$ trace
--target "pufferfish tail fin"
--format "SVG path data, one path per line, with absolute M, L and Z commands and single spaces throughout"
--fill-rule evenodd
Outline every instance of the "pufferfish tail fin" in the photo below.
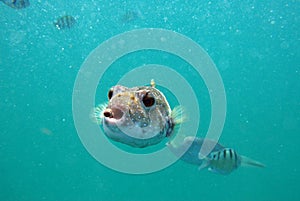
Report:
M 104 116 L 103 117 L 103 112 L 106 108 L 107 107 L 107 103 L 102 103 L 104 104 L 99 104 L 97 107 L 93 108 L 90 114 L 90 117 L 93 122 L 98 124 L 102 124 L 102 120 Z

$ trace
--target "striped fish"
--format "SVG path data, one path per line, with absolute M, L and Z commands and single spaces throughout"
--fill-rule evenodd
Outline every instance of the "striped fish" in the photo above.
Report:
M 237 169 L 238 167 L 243 166 L 251 166 L 263 168 L 264 167 L 266 167 L 261 163 L 247 157 L 243 156 L 237 154 L 236 151 L 231 148 L 225 148 L 221 150 L 216 152 L 212 152 L 209 156 L 204 159 L 204 163 L 199 167 L 200 170 L 204 168 L 208 168 L 209 171 L 216 173 L 224 174 L 228 174 Z
M 0 0 L 1 1 L 12 8 L 16 9 L 20 9 L 28 7 L 30 4 L 29 0 Z
M 54 26 L 58 29 L 60 30 L 63 29 L 68 29 L 73 27 L 76 22 L 75 18 L 69 15 L 64 15 L 66 16 L 63 16 L 59 18 L 54 22 Z
M 204 166 L 208 166 L 208 170 L 214 172 L 223 174 L 227 174 L 231 172 L 239 167 L 241 163 L 241 158 L 233 149 L 229 148 L 225 148 L 219 151 L 215 152 L 214 152 L 209 155 L 207 159 L 204 160 L 207 162 L 204 162 L 202 168 L 201 166 L 199 167 L 200 169 L 206 167 Z
M 182 142 L 178 144 L 175 144 L 171 142 L 167 143 L 167 145 L 172 152 L 182 160 L 186 162 L 191 164 L 198 165 L 200 170 L 207 168 L 209 171 L 220 174 L 228 174 L 235 170 L 241 166 L 246 166 L 263 167 L 265 166 L 261 163 L 244 156 L 238 155 L 234 149 L 230 148 L 226 148 L 218 143 L 211 140 L 206 139 L 206 145 L 214 147 L 212 150 L 205 158 L 198 156 L 205 139 L 194 137 L 189 136 L 184 138 Z

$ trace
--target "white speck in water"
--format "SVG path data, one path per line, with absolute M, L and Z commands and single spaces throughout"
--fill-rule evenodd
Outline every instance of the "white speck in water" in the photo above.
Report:
M 160 38 L 161 42 L 165 42 L 166 40 L 166 38 L 164 37 L 162 37 Z
M 281 48 L 284 49 L 288 49 L 290 45 L 289 44 L 287 41 L 283 41 L 280 45 Z

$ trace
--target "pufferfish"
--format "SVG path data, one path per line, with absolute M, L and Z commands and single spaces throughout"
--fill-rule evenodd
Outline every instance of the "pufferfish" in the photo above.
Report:
M 175 127 L 182 122 L 181 114 L 182 110 L 180 106 L 176 107 L 172 111 L 167 100 L 163 93 L 156 88 L 153 80 L 151 80 L 151 86 L 139 86 L 131 88 L 119 85 L 112 87 L 108 92 L 109 103 L 101 104 L 95 108 L 92 113 L 92 117 L 96 123 L 101 124 L 104 132 L 107 137 L 115 141 L 135 147 L 142 148 L 157 144 L 166 138 L 171 137 L 174 133 Z
M 206 142 L 209 147 L 214 147 L 208 155 L 204 157 L 200 156 L 200 150 L 204 142 L 203 138 L 194 137 L 190 136 L 186 136 L 183 140 L 178 143 L 174 143 L 173 141 L 167 143 L 168 148 L 177 156 L 182 160 L 188 163 L 193 164 L 199 166 L 198 170 L 207 169 L 211 172 L 224 175 L 229 174 L 241 166 L 248 166 L 264 168 L 264 164 L 254 160 L 242 155 L 239 155 L 235 150 L 231 148 L 227 148 L 220 144 L 211 140 L 207 139 L 206 138 Z

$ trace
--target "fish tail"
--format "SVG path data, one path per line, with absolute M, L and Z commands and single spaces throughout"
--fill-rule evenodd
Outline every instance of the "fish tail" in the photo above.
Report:
M 264 168 L 265 166 L 265 165 L 259 162 L 247 157 L 243 156 L 241 156 L 241 165 L 244 166 L 250 166 Z

